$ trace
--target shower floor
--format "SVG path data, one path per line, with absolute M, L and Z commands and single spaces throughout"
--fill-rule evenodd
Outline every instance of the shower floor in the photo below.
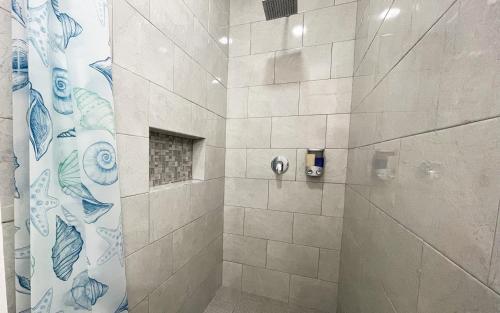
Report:
M 216 295 L 203 313 L 322 313 L 315 310 L 307 309 L 286 303 L 238 291 L 238 290 L 223 287 L 218 290 Z

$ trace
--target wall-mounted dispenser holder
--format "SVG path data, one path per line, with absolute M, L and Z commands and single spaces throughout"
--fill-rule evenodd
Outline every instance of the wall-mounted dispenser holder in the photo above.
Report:
M 319 177 L 323 175 L 325 163 L 324 153 L 324 149 L 307 149 L 306 160 L 306 167 L 305 171 L 307 176 L 315 177 Z
M 395 167 L 397 162 L 396 153 L 393 151 L 375 151 L 373 158 L 372 167 L 374 176 L 378 179 L 385 181 L 391 180 L 395 178 Z

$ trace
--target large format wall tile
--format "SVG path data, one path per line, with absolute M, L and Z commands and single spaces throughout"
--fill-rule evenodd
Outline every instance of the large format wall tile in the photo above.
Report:
M 260 21 L 265 19 L 264 10 L 263 10 L 261 1 L 255 0 L 232 0 L 230 8 L 230 23 L 232 27 L 232 25 L 243 24 L 251 22 Z
M 271 148 L 321 148 L 325 146 L 326 116 L 316 115 L 318 116 L 302 116 L 280 117 L 276 117 L 272 118 Z
M 225 176 L 228 177 L 242 177 L 242 178 L 246 176 L 246 168 L 247 162 L 246 153 L 247 155 L 246 149 L 226 149 L 225 162 Z
M 242 284 L 242 290 L 246 292 L 259 295 L 286 302 L 288 301 L 290 279 L 289 274 L 276 271 L 244 265 L 243 267 Z
M 166 281 L 150 294 L 149 299 L 149 307 L 150 313 L 177 313 L 183 305 L 198 288 L 214 271 L 218 271 L 222 258 L 222 238 L 218 237 L 193 258 L 183 267 L 175 273 Z
M 258 208 L 266 208 L 268 200 L 268 181 L 264 180 L 250 179 L 230 178 L 226 178 L 225 197 L 225 204 L 229 205 L 238 206 Z
M 229 56 L 231 57 L 242 56 L 250 54 L 251 44 L 250 45 L 251 35 L 251 24 L 244 24 L 242 25 L 231 26 L 229 36 L 230 39 L 229 44 Z
M 151 14 L 150 18 L 151 22 L 183 49 L 187 49 L 189 44 L 189 39 L 191 38 L 193 31 L 193 14 L 182 0 L 165 1 L 157 0 L 150 0 L 150 7 Z
M 155 190 L 152 190 L 149 195 L 150 223 L 150 236 L 151 240 L 156 240 L 168 234 L 189 222 L 189 216 L 191 189 L 189 184 L 181 183 L 178 183 L 159 187 Z
M 276 65 L 275 76 L 276 83 L 282 83 L 302 81 L 313 80 L 326 79 L 330 78 L 331 54 L 331 44 L 317 46 L 300 48 L 276 52 Z
M 225 51 L 226 55 L 228 54 L 229 32 L 229 17 L 230 0 L 209 0 L 209 21 L 208 30 L 212 37 L 216 39 L 223 50 Z
M 422 271 L 421 286 L 419 295 L 418 308 L 418 313 L 433 312 L 440 312 L 444 313 L 459 312 L 496 312 L 500 310 L 500 297 L 495 293 L 482 284 L 429 246 L 425 246 L 422 262 Z
M 250 87 L 249 89 L 248 102 L 248 117 L 261 117 L 284 116 L 297 115 L 298 111 L 299 93 L 299 85 L 295 83 L 285 84 Z
M 497 141 L 498 117 L 498 84 L 499 2 L 486 1 L 452 0 L 424 3 L 418 1 L 358 0 L 354 78 L 350 130 L 348 174 L 342 245 L 339 311 L 345 312 L 497 312 L 500 306 L 497 281 L 498 255 L 497 230 L 499 173 Z
M 340 251 L 338 250 L 320 249 L 319 263 L 318 276 L 319 279 L 332 282 L 338 282 L 339 272 Z
M 128 255 L 145 246 L 149 243 L 149 220 L 150 216 L 149 211 L 149 198 L 147 193 L 139 195 L 123 198 L 121 199 L 122 209 L 123 233 L 125 254 Z
M 243 235 L 244 223 L 245 213 L 245 209 L 241 207 L 225 206 L 224 209 L 224 233 Z
M 242 264 L 225 261 L 223 263 L 223 279 L 222 286 L 224 287 L 228 287 L 232 289 L 239 290 L 241 289 L 242 277 Z
M 173 88 L 176 93 L 191 101 L 204 107 L 206 106 L 207 89 L 206 78 L 206 72 L 193 60 L 179 48 L 175 48 L 174 59 L 174 84 Z
M 317 309 L 326 312 L 331 313 L 336 312 L 336 306 L 337 284 L 315 279 L 292 275 L 290 285 L 290 303 L 298 304 L 305 307 Z
M 310 247 L 273 241 L 269 241 L 267 247 L 267 268 L 289 273 L 316 278 L 318 273 L 319 248 Z
M 116 132 L 122 134 L 135 135 L 145 137 L 149 136 L 148 118 L 149 86 L 149 82 L 143 78 L 129 71 L 118 66 L 113 66 L 114 83 L 113 88 L 115 117 L 116 125 Z
M 342 78 L 344 79 L 321 80 L 304 82 L 300 84 L 300 92 L 299 115 L 325 114 L 349 113 L 350 111 L 352 88 L 352 78 Z
M 149 91 L 149 127 L 151 127 L 168 131 L 189 134 L 193 133 L 193 111 L 193 105 L 185 99 L 161 87 L 154 84 L 150 84 Z
M 120 156 L 119 163 L 120 184 L 121 196 L 128 196 L 149 192 L 149 142 L 148 138 L 142 137 L 123 135 L 117 135 L 117 150 Z M 134 147 L 134 149 L 129 148 Z
M 169 89 L 173 89 L 173 65 L 174 47 L 173 43 L 158 30 L 151 25 L 145 18 L 140 15 L 129 6 L 126 1 L 120 0 L 115 0 L 113 3 L 113 42 L 114 62 L 123 67 Z
M 296 158 L 296 149 L 246 149 L 246 177 L 251 178 L 269 179 L 286 180 L 295 180 Z M 287 158 L 289 162 L 289 168 L 283 175 L 276 175 L 272 170 L 270 166 L 271 161 L 277 156 L 283 156 Z
M 245 118 L 249 116 L 247 114 L 248 110 L 248 102 L 249 88 L 232 88 L 227 90 L 227 118 Z
M 331 78 L 351 77 L 353 75 L 354 63 L 354 57 L 353 52 L 355 44 L 355 40 L 350 40 L 352 41 L 334 42 L 332 45 L 332 53 Z
M 271 118 L 251 118 L 249 119 L 231 119 L 227 120 L 226 129 L 227 136 L 226 147 L 229 148 L 270 148 L 271 132 Z
M 172 236 L 170 235 L 134 253 L 126 258 L 127 286 L 128 300 L 131 307 L 136 305 L 163 282 L 171 276 L 172 272 Z
M 334 5 L 335 0 L 298 0 L 298 11 L 300 12 L 318 9 Z
M 269 84 L 273 83 L 274 79 L 274 53 L 265 53 L 263 54 L 259 54 L 248 56 L 243 56 L 234 58 L 230 58 L 228 66 L 228 77 L 229 83 L 228 85 L 230 88 Z
M 244 234 L 247 236 L 282 241 L 287 242 L 291 242 L 292 240 L 293 214 L 285 212 L 280 212 L 271 210 L 255 209 L 248 208 L 245 210 L 244 225 Z
M 173 265 L 174 271 L 177 271 L 211 242 L 221 235 L 223 231 L 223 211 L 220 209 L 209 213 L 173 233 Z
M 275 19 L 275 20 L 259 22 L 251 24 L 251 53 L 254 54 L 273 51 L 297 48 L 301 47 L 302 43 L 302 38 L 303 16 L 299 14 L 285 18 Z M 270 38 L 274 38 L 271 41 Z
M 224 260 L 250 265 L 264 267 L 266 263 L 266 248 L 267 244 L 266 240 L 240 236 L 236 235 L 224 234 Z
M 251 293 L 289 302 L 292 293 L 297 301 L 289 304 L 293 312 L 331 312 L 336 303 L 338 274 L 347 161 L 347 148 L 352 87 L 356 2 L 348 0 L 298 0 L 300 14 L 265 22 L 262 0 L 231 0 L 227 116 L 226 186 L 225 190 L 226 226 L 225 235 L 233 248 L 225 252 L 226 259 L 224 284 Z M 325 173 L 320 179 L 305 176 L 305 157 L 307 148 L 327 148 Z M 270 168 L 271 159 L 281 154 L 289 160 L 288 172 L 277 176 Z M 301 284 L 290 292 L 290 275 L 308 276 L 315 279 Z M 308 302 L 307 297 L 318 294 L 323 294 Z M 320 260 L 320 249 L 324 255 Z
M 353 40 L 355 36 L 356 12 L 356 2 L 338 6 L 333 6 L 326 8 L 305 13 L 304 18 L 304 26 L 307 31 L 304 35 L 304 45 L 307 46 L 317 45 L 332 42 Z
M 294 214 L 293 238 L 293 242 L 299 244 L 307 245 L 317 247 L 333 249 L 340 249 L 342 230 L 342 219 L 338 218 L 330 217 L 301 214 Z
M 496 192 L 500 186 L 500 163 L 500 150 L 498 146 L 500 121 L 495 119 L 417 136 L 410 137 L 402 140 L 399 167 L 399 187 L 397 192 L 395 205 L 390 214 L 414 231 L 420 236 L 484 282 L 487 280 L 498 210 L 498 198 Z M 406 192 L 409 188 L 413 192 Z
M 315 214 L 321 214 L 321 204 L 323 189 L 323 185 L 318 183 L 299 182 L 279 181 L 271 181 L 269 187 L 269 208 L 274 210 Z

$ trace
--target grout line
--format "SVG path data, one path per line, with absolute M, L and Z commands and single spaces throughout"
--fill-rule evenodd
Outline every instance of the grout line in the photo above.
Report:
M 372 202 L 356 190 L 349 185 L 346 185 L 360 197 L 367 201 L 371 206 L 375 208 L 381 213 L 399 226 L 407 232 L 416 237 L 419 241 L 433 249 L 436 253 L 441 255 L 441 256 L 460 269 L 478 283 L 490 290 L 497 295 L 500 296 L 500 293 L 481 281 L 478 277 L 471 273 L 440 250 L 435 246 L 429 242 L 425 240 L 406 226 L 390 215 L 381 208 Z
M 497 237 L 498 229 L 500 221 L 499 222 L 500 212 L 500 200 L 499 203 L 497 211 L 497 222 L 495 228 L 493 239 L 493 244 L 491 250 L 489 267 L 488 272 L 487 283 L 491 284 L 492 283 L 490 280 L 490 276 L 492 272 L 492 268 L 495 250 L 497 247 L 498 242 L 496 241 Z
M 384 23 L 389 12 L 393 6 L 395 2 L 395 0 L 392 0 L 391 4 L 390 5 L 387 10 L 386 14 L 382 20 L 382 21 L 374 34 L 373 38 L 370 41 L 361 58 L 358 63 L 356 68 L 354 69 L 353 67 L 353 75 L 358 72 L 358 71 L 373 43 Z M 356 29 L 357 31 L 357 26 Z
M 418 271 L 418 281 L 417 290 L 416 307 L 416 311 L 414 312 L 418 312 L 420 296 L 421 283 L 423 270 L 423 257 L 424 247 L 422 242 L 420 246 L 421 251 L 420 256 L 420 263 L 419 261 L 420 267 Z
M 352 0 L 349 2 L 337 4 L 333 4 L 325 6 L 318 8 L 309 9 L 309 10 L 298 11 L 297 14 L 294 14 L 291 16 L 296 15 L 301 15 L 299 14 L 305 15 L 306 13 L 323 10 L 329 8 L 352 4 L 359 0 Z M 250 24 L 254 24 L 263 22 L 267 22 L 267 21 L 263 15 L 263 19 L 256 20 L 248 22 L 243 23 L 239 23 L 231 24 L 230 21 L 228 27 L 233 27 L 245 25 Z M 334 1 L 331 2 L 334 3 Z M 282 17 L 285 18 L 287 17 Z
M 374 91 L 394 70 L 407 56 L 411 52 L 415 49 L 415 48 L 434 27 L 448 12 L 457 2 L 459 0 L 454 0 L 446 10 L 439 16 L 421 36 L 408 48 L 408 50 L 403 53 L 396 62 L 396 63 L 391 66 L 387 72 L 382 75 L 380 79 L 375 83 L 373 87 L 363 98 L 359 103 L 360 104 L 364 102 Z
M 403 139 L 417 136 L 425 134 L 432 133 L 454 128 L 466 126 L 470 124 L 485 122 L 496 119 L 500 118 L 500 114 L 494 116 L 471 120 L 467 121 L 463 123 L 440 127 L 429 130 L 427 130 L 406 135 L 387 139 L 382 140 L 371 143 L 348 148 L 349 150 L 354 149 L 367 147 L 391 141 L 399 140 Z
M 129 0 L 124 0 L 127 5 L 134 11 L 144 19 L 146 20 L 146 24 L 148 24 L 154 28 L 158 31 L 170 42 L 175 46 L 174 51 L 176 46 L 178 48 L 182 51 L 193 61 L 199 66 L 207 73 L 212 74 L 209 70 L 207 70 L 204 66 L 182 47 L 176 42 L 166 34 L 163 31 L 150 21 L 150 19 L 143 15 L 136 7 L 129 3 Z M 218 45 L 216 42 L 215 45 L 226 57 L 224 59 L 229 60 L 228 56 L 225 53 Z M 219 81 L 223 86 L 227 88 L 228 82 L 224 83 L 221 81 Z M 201 24 L 203 28 L 203 26 L 200 21 L 200 26 Z M 199 19 L 196 17 L 195 15 L 196 19 Z M 174 62 L 175 64 L 175 60 L 173 60 Z M 211 38 L 210 34 L 209 35 Z M 174 68 L 174 63 L 173 66 Z
M 144 80 L 149 83 L 161 88 L 166 91 L 173 94 L 186 101 L 199 107 L 200 108 L 205 110 L 214 114 L 220 118 L 227 119 L 227 118 L 210 109 L 192 101 L 192 100 L 188 99 L 174 91 L 173 89 L 171 90 L 166 87 L 155 82 L 150 80 L 150 79 L 123 66 L 113 61 L 113 66 L 116 66 Z M 212 74 L 207 71 L 208 74 L 215 78 Z M 224 86 L 224 87 L 227 91 L 227 87 Z M 172 78 L 172 84 L 173 82 L 173 78 Z M 148 113 L 148 117 L 149 119 L 149 115 Z
M 317 267 L 317 271 L 316 275 L 317 279 L 319 279 L 320 265 L 321 252 L 321 248 L 318 248 L 318 258 Z

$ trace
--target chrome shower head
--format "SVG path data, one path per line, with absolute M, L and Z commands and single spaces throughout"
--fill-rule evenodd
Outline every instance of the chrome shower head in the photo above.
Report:
M 266 0 L 262 2 L 265 12 L 266 20 L 270 20 L 279 18 L 283 17 L 287 17 L 294 14 L 297 14 L 298 9 L 297 8 L 297 0 Z

